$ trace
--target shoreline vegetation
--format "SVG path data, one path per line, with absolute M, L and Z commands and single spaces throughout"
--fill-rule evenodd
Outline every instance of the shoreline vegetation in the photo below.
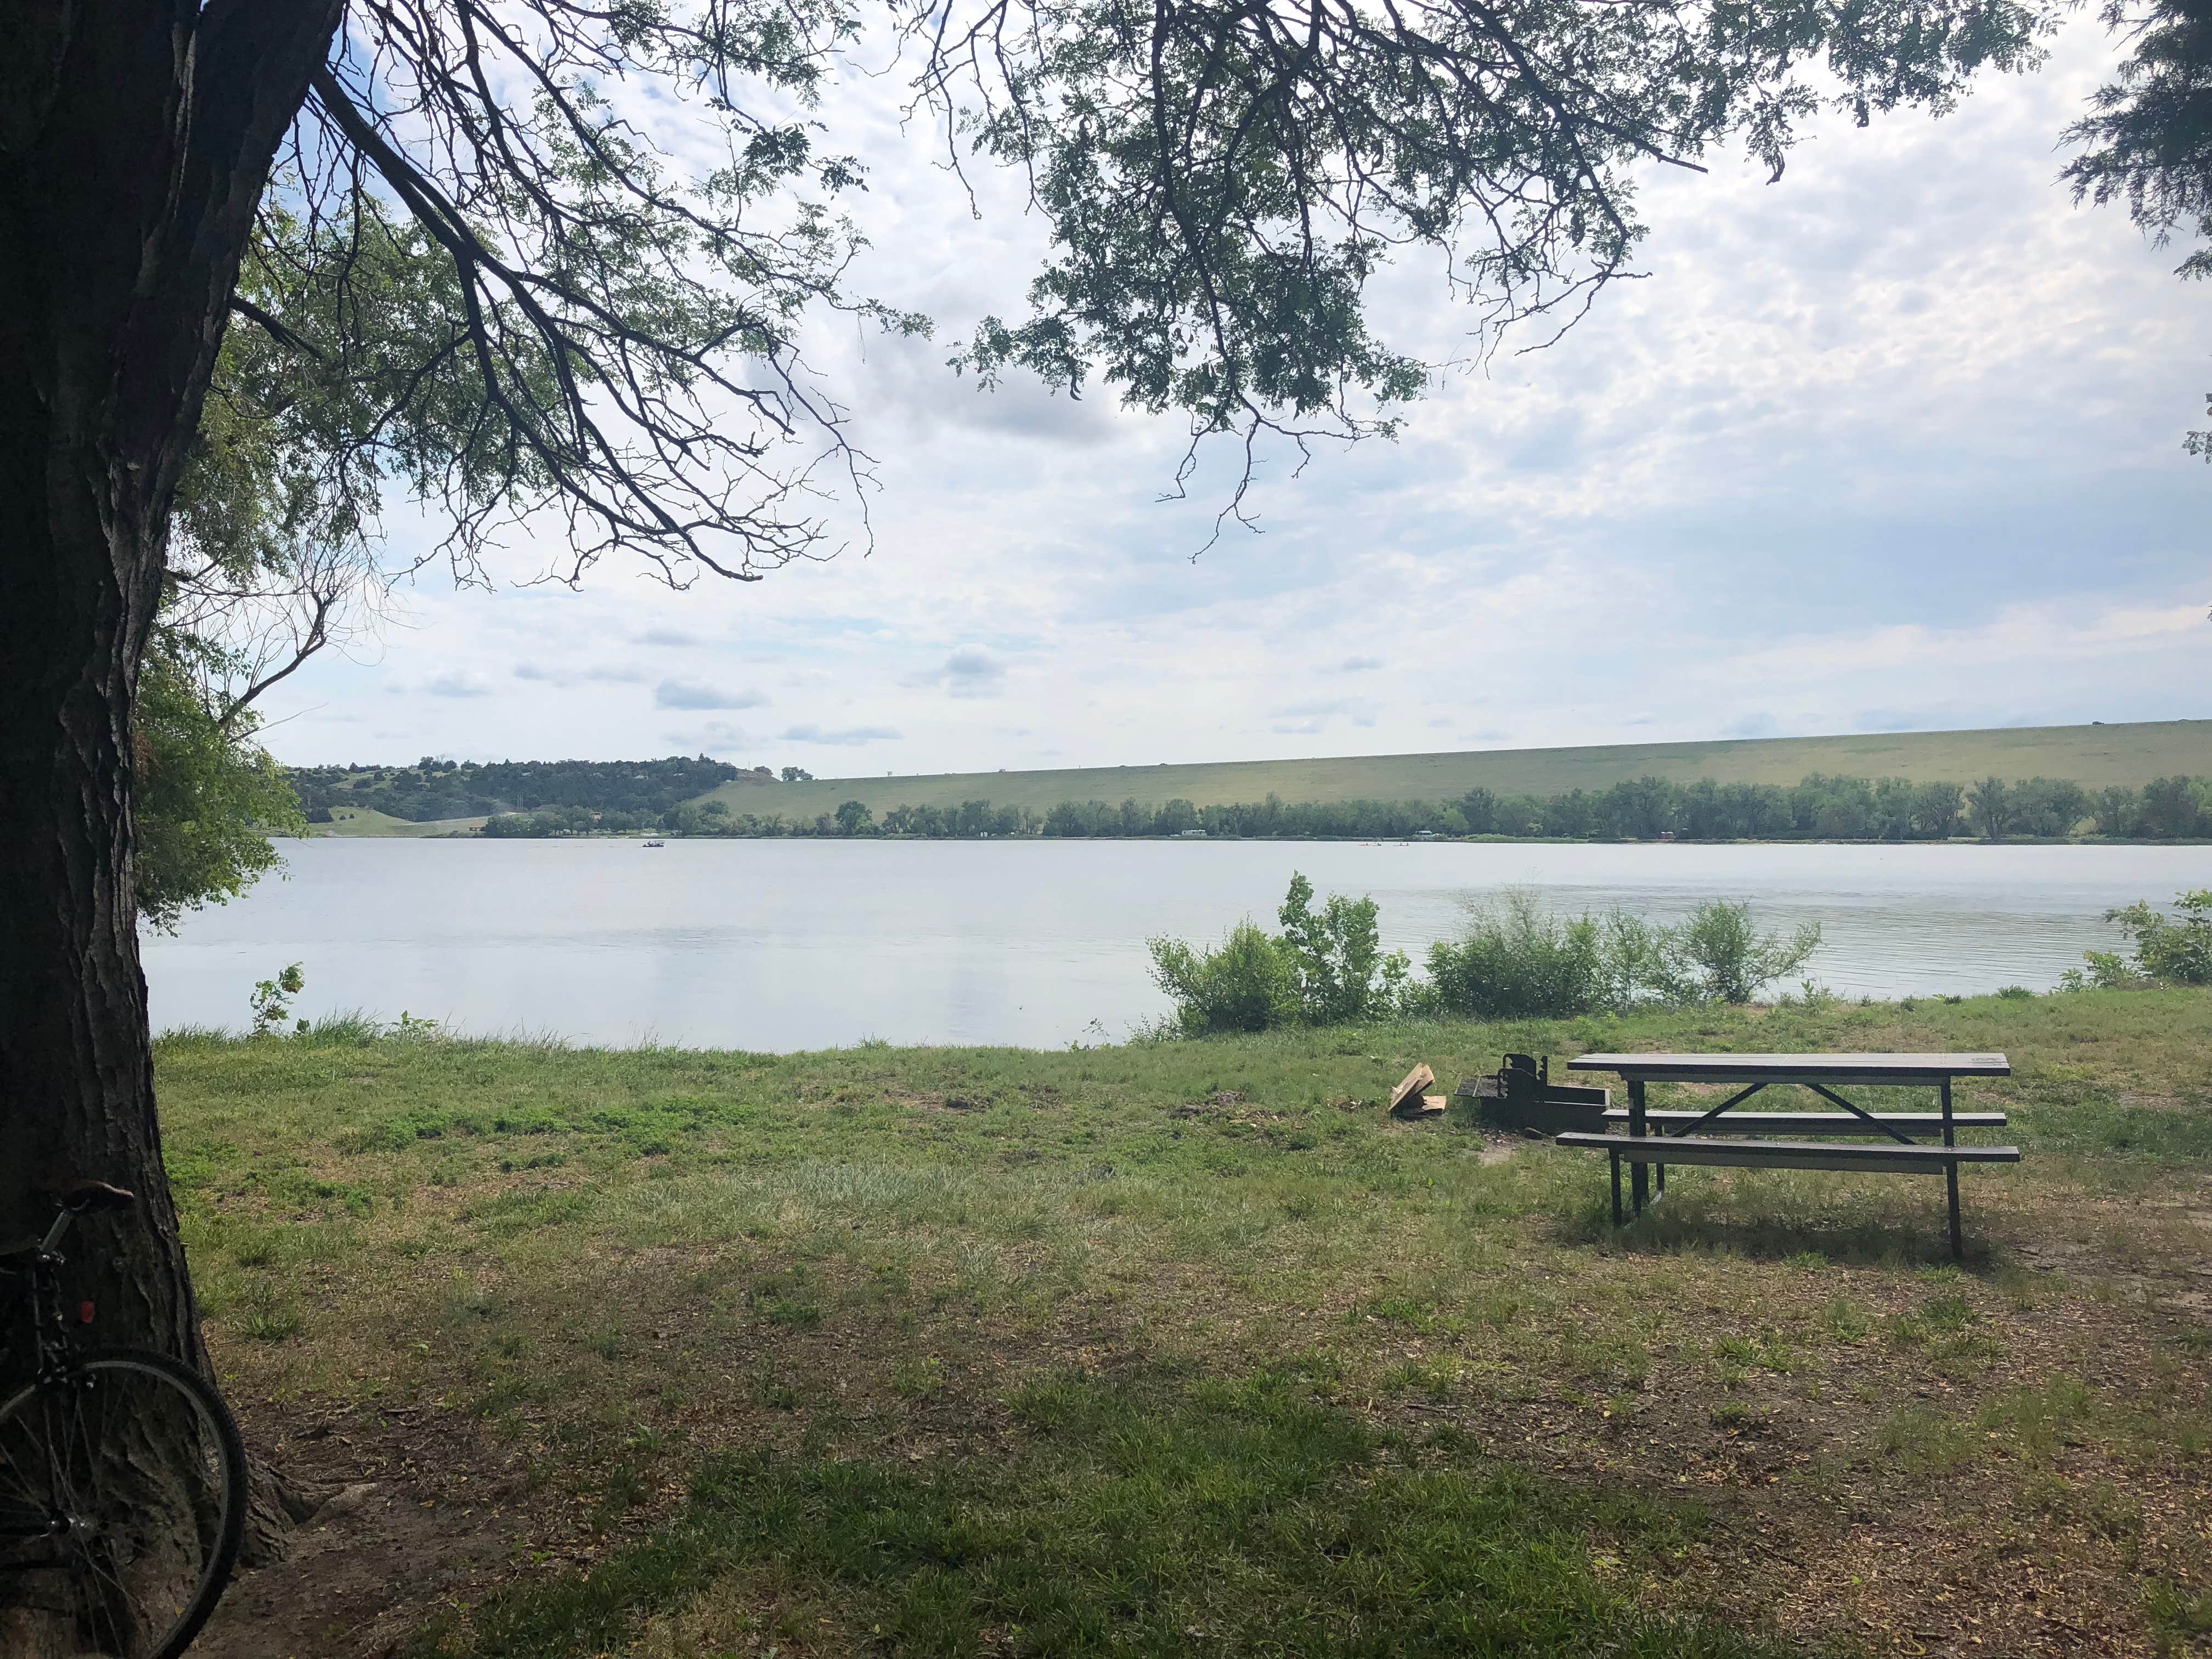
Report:
M 1516 889 L 1470 907 L 1462 936 L 1431 945 L 1421 979 L 1403 951 L 1382 951 L 1376 902 L 1334 894 L 1316 911 L 1310 881 L 1294 872 L 1278 917 L 1283 932 L 1271 935 L 1247 917 L 1212 948 L 1161 935 L 1147 940 L 1156 985 L 1176 1005 L 1172 1015 L 1138 1032 L 1150 1040 L 1409 1020 L 1480 1020 L 1632 1014 L 1658 1010 L 1747 1006 L 1803 968 L 1822 941 L 1819 923 L 1807 923 L 1789 936 L 1759 930 L 1749 902 L 1709 899 L 1669 926 L 1618 908 L 1577 915 L 1545 909 L 1535 893 Z M 2131 951 L 2088 951 L 2053 992 L 2212 985 L 2212 889 L 2181 892 L 2164 910 L 2144 901 L 2105 913 L 2126 937 Z M 1808 978 L 1778 1004 L 1832 1005 L 1835 995 Z M 2014 984 L 1996 994 L 2014 1000 L 2033 996 L 2032 988 Z
M 1988 777 L 1969 784 L 1814 774 L 1790 786 L 1638 777 L 1594 793 L 1578 788 L 1548 796 L 1502 796 L 1480 787 L 1455 800 L 1265 801 L 1202 805 L 1178 798 L 1149 808 L 1136 800 L 1061 802 L 1042 813 L 980 798 L 950 808 L 900 804 L 880 817 L 857 798 L 807 819 L 733 809 L 720 797 L 654 805 L 682 785 L 640 776 L 641 805 L 544 800 L 514 808 L 459 787 L 442 793 L 435 777 L 342 793 L 354 799 L 334 808 L 332 791 L 307 806 L 311 825 L 332 823 L 334 812 L 404 807 L 438 822 L 459 817 L 455 805 L 499 807 L 477 827 L 452 830 L 492 839 L 652 836 L 690 838 L 975 839 L 1485 840 L 1635 842 L 1943 842 L 1966 838 L 1985 842 L 2191 842 L 2212 838 L 2212 778 L 2178 775 L 2154 779 L 2139 789 L 2117 784 L 2093 791 L 2065 779 Z M 622 793 L 589 778 L 590 788 L 568 788 L 604 802 Z M 538 787 L 559 790 L 557 776 Z
M 2205 1159 L 2212 1157 L 2212 994 L 2152 988 L 2048 997 L 1662 1008 L 1556 1019 L 1381 1023 L 1059 1051 L 863 1045 L 803 1054 L 579 1048 L 326 1020 L 301 1036 L 172 1033 L 155 1048 L 169 1165 L 214 1364 L 246 1429 L 320 1509 L 292 1553 L 234 1590 L 202 1644 L 211 1659 L 284 1649 L 347 1659 L 689 1659 L 735 1653 L 1632 1653 L 1662 1659 L 1980 1650 L 2030 1659 L 2191 1651 L 2212 1629 L 2212 1352 L 2203 1327 Z M 1628 1229 L 1607 1225 L 1601 1165 L 1548 1145 L 1489 1139 L 1462 1106 L 1423 1124 L 1390 1120 L 1386 1091 L 1416 1061 L 1454 1086 L 1499 1056 L 1640 1048 L 2007 1051 L 2014 1075 L 1962 1085 L 1962 1106 L 2007 1111 L 2022 1163 L 1972 1176 L 1966 1262 L 1949 1263 L 1931 1184 L 1896 1176 L 1688 1170 Z M 1655 1105 L 1712 1104 L 1709 1088 L 1655 1085 Z
M 1750 1004 L 1765 987 L 1798 972 L 1821 942 L 1820 926 L 1808 922 L 1790 937 L 1758 932 L 1748 902 L 1708 900 L 1675 925 L 1659 925 L 1620 909 L 1572 915 L 1546 910 L 1534 894 L 1516 890 L 1471 908 L 1462 938 L 1431 945 L 1422 980 L 1404 952 L 1380 950 L 1378 907 L 1373 898 L 1332 895 L 1317 912 L 1310 880 L 1295 872 L 1278 916 L 1283 933 L 1271 935 L 1247 918 L 1212 949 L 1164 936 L 1148 939 L 1157 986 L 1176 1004 L 1174 1014 L 1147 1034 L 1186 1036 L 1413 1019 L 1489 1019 L 1627 1012 L 1652 1008 Z M 2151 930 L 2172 926 L 2142 906 Z M 1808 1000 L 1826 995 L 1806 981 Z M 2212 894 L 2186 896 L 2212 906 Z

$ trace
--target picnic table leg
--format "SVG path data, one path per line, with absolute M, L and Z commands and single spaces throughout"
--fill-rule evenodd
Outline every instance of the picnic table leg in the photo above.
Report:
M 1613 1224 L 1617 1228 L 1623 1224 L 1620 1159 L 1618 1151 L 1609 1153 Z
M 1632 1079 L 1628 1084 L 1629 1104 L 1629 1131 L 1632 1137 L 1641 1138 L 1646 1134 L 1645 1084 L 1642 1079 Z M 1633 1163 L 1631 1174 L 1632 1209 L 1636 1216 L 1640 1216 L 1647 1200 L 1649 1188 L 1648 1165 L 1640 1161 Z
M 1957 1163 L 1953 1160 L 1946 1167 L 1950 1244 L 1954 1260 L 1963 1260 L 1963 1251 L 1959 1192 L 1959 1173 Z M 1941 1085 L 1943 1142 L 1947 1148 L 1955 1146 L 1955 1131 L 1951 1079 L 1945 1078 Z

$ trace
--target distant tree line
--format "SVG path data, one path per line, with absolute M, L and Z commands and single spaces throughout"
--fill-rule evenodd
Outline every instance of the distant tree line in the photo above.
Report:
M 678 836 L 755 838 L 884 836 L 935 839 L 1009 838 L 1037 836 L 1044 822 L 1028 808 L 995 805 L 987 799 L 969 800 L 957 806 L 902 805 L 889 810 L 879 823 L 866 803 L 848 799 L 833 812 L 791 818 L 780 812 L 738 813 L 719 799 L 703 803 L 687 803 L 663 814 L 655 828 Z M 517 834 L 539 832 L 507 830 L 497 833 Z M 542 833 L 568 833 L 550 828 Z M 495 833 L 489 823 L 484 833 Z
M 1392 838 L 1421 835 L 1535 836 L 1616 840 L 1822 840 L 1936 841 L 1962 836 L 2059 837 L 2084 831 L 2113 837 L 2166 839 L 2212 835 L 2212 786 L 2193 778 L 2160 778 L 2140 791 L 2121 787 L 2091 792 L 2066 780 L 1985 781 L 1972 785 L 1814 774 L 1790 787 L 1698 781 L 1686 786 L 1649 775 L 1597 791 L 1577 789 L 1550 795 L 1504 795 L 1480 787 L 1455 800 L 1285 803 L 1273 794 L 1261 803 L 1202 806 L 1176 799 L 1150 810 L 1133 801 L 1066 803 L 1047 812 L 1041 833 L 1049 836 L 1180 836 L 1194 831 L 1231 838 Z
M 2212 838 L 2212 780 L 2169 776 L 2137 789 L 2117 787 L 2092 791 L 2065 780 L 1989 778 L 1971 785 L 1814 774 L 1794 786 L 1638 779 L 1594 792 L 1578 789 L 1550 795 L 1501 795 L 1480 787 L 1450 801 L 1256 802 L 1202 806 L 1178 798 L 1153 807 L 1133 800 L 1061 802 L 1042 814 L 980 799 L 946 807 L 899 805 L 881 817 L 857 799 L 812 817 L 736 811 L 722 799 L 626 812 L 550 807 L 487 824 L 489 836 L 546 836 L 648 830 L 687 836 L 998 838 L 1018 837 L 1092 838 L 1204 836 L 1232 839 L 1367 839 L 1481 836 L 1638 841 L 1806 840 L 1942 841 L 1969 835 L 1988 839 L 2089 835 L 2128 839 Z
M 331 808 L 347 806 L 373 810 L 412 822 L 545 811 L 556 815 L 581 811 L 587 825 L 602 829 L 659 829 L 662 816 L 679 804 L 742 775 L 740 768 L 702 756 L 633 762 L 532 762 L 480 764 L 424 757 L 413 766 L 294 768 L 289 776 L 311 823 L 331 822 Z M 772 777 L 768 767 L 750 769 L 765 781 Z M 793 781 L 799 769 L 785 768 L 783 775 Z

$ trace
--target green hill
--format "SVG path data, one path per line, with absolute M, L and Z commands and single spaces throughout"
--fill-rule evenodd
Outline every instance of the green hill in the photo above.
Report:
M 345 837 L 422 838 L 454 835 L 481 829 L 486 819 L 482 816 L 436 820 L 414 821 L 400 818 L 374 809 L 342 806 L 332 808 L 331 822 L 310 824 L 310 836 Z
M 1453 799 L 1480 786 L 1503 796 L 1603 789 L 1620 781 L 1651 775 L 1674 781 L 1793 784 L 1811 772 L 1966 784 L 1987 776 L 2065 778 L 2089 788 L 2142 785 L 2161 775 L 2212 775 L 2212 719 L 2159 722 L 1284 760 L 846 778 L 773 785 L 752 779 L 724 785 L 699 799 L 724 799 L 734 813 L 777 811 L 789 820 L 810 818 L 852 799 L 863 801 L 878 816 L 898 805 L 952 806 L 975 798 L 1043 813 L 1062 801 L 1134 799 L 1147 807 L 1180 798 L 1198 805 L 1261 801 L 1272 793 L 1288 801 Z

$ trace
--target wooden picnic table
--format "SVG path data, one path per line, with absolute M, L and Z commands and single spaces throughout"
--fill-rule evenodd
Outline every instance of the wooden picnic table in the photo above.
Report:
M 1956 1078 L 2009 1076 L 2009 1063 L 2003 1054 L 1598 1054 L 1574 1058 L 1569 1070 L 1615 1072 L 1626 1082 L 1629 1103 L 1624 1115 L 1628 1134 L 1561 1133 L 1559 1144 L 1610 1153 L 1614 1224 L 1622 1222 L 1620 1170 L 1624 1160 L 1631 1164 L 1633 1210 L 1639 1216 L 1648 1198 L 1647 1170 L 1656 1167 L 1662 1194 L 1668 1163 L 1895 1171 L 1942 1169 L 1947 1176 L 1950 1241 L 1954 1258 L 1963 1255 L 1958 1182 L 1960 1163 L 2017 1162 L 2017 1147 L 1958 1146 L 1956 1129 L 2003 1126 L 2002 1113 L 1956 1114 L 1952 1087 Z M 1654 1079 L 1746 1085 L 1706 1111 L 1651 1113 L 1646 1107 L 1646 1085 Z M 1940 1095 L 1940 1113 L 1881 1114 L 1868 1110 L 1836 1091 L 1838 1085 L 1935 1087 Z M 1723 1121 L 1745 1102 L 1775 1084 L 1802 1085 L 1844 1110 L 1841 1114 L 1808 1112 L 1739 1114 L 1735 1122 Z M 1894 1144 L 1839 1146 L 1815 1139 L 1749 1141 L 1712 1139 L 1713 1134 L 1790 1133 L 1876 1137 Z M 1941 1132 L 1942 1146 L 1923 1146 L 1913 1137 Z

